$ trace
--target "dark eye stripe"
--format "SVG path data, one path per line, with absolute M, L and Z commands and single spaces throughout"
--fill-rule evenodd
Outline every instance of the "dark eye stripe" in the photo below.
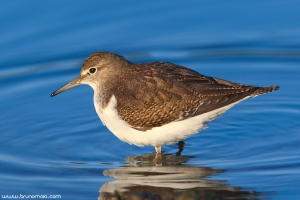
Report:
M 91 74 L 95 73 L 96 72 L 96 68 L 90 68 L 89 71 Z

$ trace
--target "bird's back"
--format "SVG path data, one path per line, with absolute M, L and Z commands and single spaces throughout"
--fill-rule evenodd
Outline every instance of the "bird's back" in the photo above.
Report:
M 246 98 L 274 91 L 279 88 L 277 86 L 265 87 L 261 87 L 253 86 L 231 82 L 203 75 L 195 71 L 175 64 L 163 62 L 153 62 L 155 63 L 133 64 L 125 70 L 123 75 L 119 77 L 114 89 L 114 93 L 117 101 L 117 109 L 120 117 L 133 127 L 138 129 L 145 130 L 160 126 L 178 120 L 182 120 L 202 114 L 228 105 Z

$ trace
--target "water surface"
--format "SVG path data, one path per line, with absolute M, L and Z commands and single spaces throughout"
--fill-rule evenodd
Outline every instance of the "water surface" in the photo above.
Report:
M 149 2 L 130 1 L 88 2 L 59 1 L 43 2 L 35 1 L 17 2 L 5 1 L 0 4 L 0 19 L 2 28 L 0 44 L 0 105 L 2 113 L 0 131 L 0 192 L 3 198 L 7 195 L 61 195 L 61 199 L 111 199 L 118 196 L 154 199 L 159 196 L 160 198 L 225 199 L 231 197 L 238 199 L 300 199 L 300 155 L 299 123 L 300 111 L 299 95 L 300 59 L 300 46 L 299 1 L 288 1 L 257 1 L 245 2 L 231 1 Z M 217 77 L 227 80 L 262 86 L 278 85 L 282 88 L 278 91 L 248 100 L 237 105 L 219 118 L 208 124 L 208 128 L 186 140 L 184 149 L 180 156 L 176 154 L 178 150 L 177 144 L 165 146 L 161 166 L 157 166 L 153 147 L 141 148 L 121 142 L 102 125 L 94 109 L 92 100 L 93 92 L 89 86 L 81 86 L 66 92 L 54 98 L 49 98 L 52 92 L 78 75 L 81 65 L 86 57 L 96 51 L 111 51 L 122 55 L 133 62 L 167 61 L 186 66 L 206 75 Z

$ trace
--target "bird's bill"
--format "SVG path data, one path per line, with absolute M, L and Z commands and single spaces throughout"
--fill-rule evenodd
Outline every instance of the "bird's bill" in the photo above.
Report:
M 81 84 L 81 78 L 80 76 L 76 78 L 60 88 L 52 93 L 50 96 L 52 97 L 57 95 L 58 94 L 63 92 L 67 90 L 77 86 Z

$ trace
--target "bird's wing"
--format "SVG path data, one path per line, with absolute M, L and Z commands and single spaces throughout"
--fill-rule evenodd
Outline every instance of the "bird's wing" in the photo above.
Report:
M 123 77 L 127 77 L 125 82 L 120 76 L 118 86 L 114 89 L 117 102 L 117 110 L 121 118 L 131 125 L 134 129 L 145 130 L 160 126 L 174 121 L 181 120 L 208 112 L 240 100 L 250 95 L 259 89 L 259 87 L 244 85 L 202 75 L 197 72 L 181 66 L 175 65 L 171 63 L 149 63 L 134 65 L 134 68 L 128 70 Z

